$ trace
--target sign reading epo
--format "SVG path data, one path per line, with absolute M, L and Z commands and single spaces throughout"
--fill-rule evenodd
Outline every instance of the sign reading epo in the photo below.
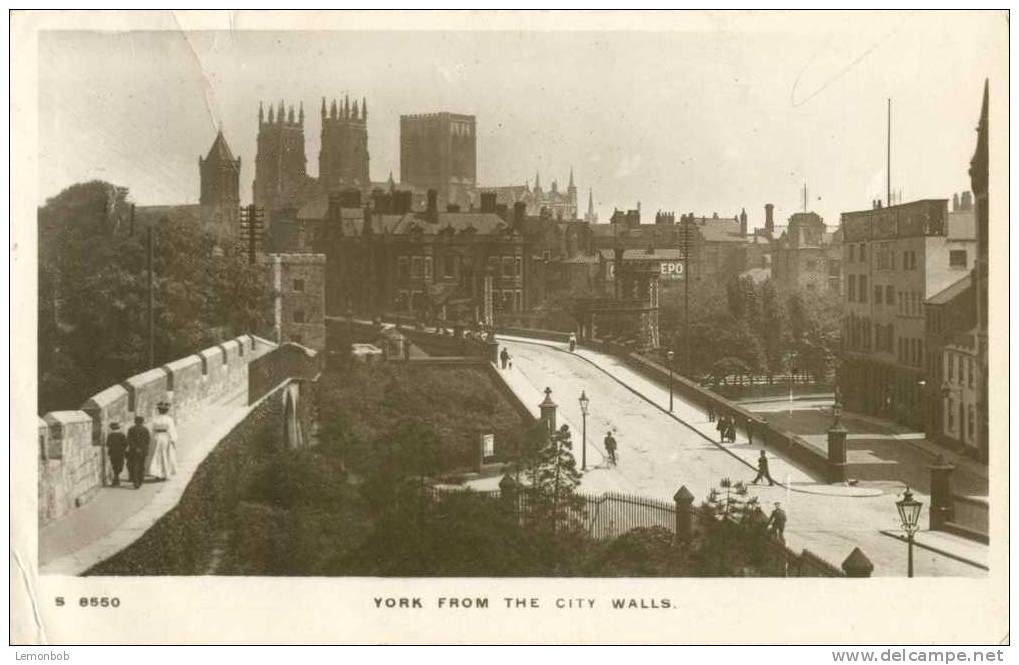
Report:
M 684 263 L 681 261 L 664 261 L 660 263 L 661 279 L 666 280 L 671 280 L 682 279 L 684 274 Z

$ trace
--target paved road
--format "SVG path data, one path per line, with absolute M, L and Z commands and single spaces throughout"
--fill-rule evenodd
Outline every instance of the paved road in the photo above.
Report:
M 640 376 L 610 356 L 586 350 L 571 355 L 560 345 L 502 338 L 513 359 L 513 368 L 503 373 L 510 387 L 529 405 L 538 405 L 548 385 L 559 408 L 559 421 L 572 427 L 579 462 L 582 420 L 578 400 L 583 389 L 591 400 L 588 421 L 588 467 L 596 467 L 584 476 L 583 489 L 593 492 L 612 491 L 633 493 L 669 500 L 683 484 L 700 500 L 723 478 L 750 480 L 754 474 L 751 465 L 759 450 L 742 441 L 722 448 L 703 434 L 712 431 L 704 412 L 676 397 L 674 411 L 682 421 L 667 414 L 668 390 Z M 875 575 L 905 576 L 905 545 L 879 531 L 900 528 L 894 502 L 902 483 L 873 483 L 857 495 L 826 485 L 785 460 L 773 458 L 771 468 L 776 479 L 787 481 L 787 487 L 755 487 L 751 490 L 766 508 L 781 500 L 790 518 L 786 533 L 788 544 L 795 549 L 805 548 L 838 565 L 858 545 L 875 564 Z M 983 576 L 983 570 L 926 550 L 916 550 L 916 575 L 959 576 Z M 605 467 L 601 441 L 607 430 L 614 430 L 619 444 L 619 465 L 615 468 Z

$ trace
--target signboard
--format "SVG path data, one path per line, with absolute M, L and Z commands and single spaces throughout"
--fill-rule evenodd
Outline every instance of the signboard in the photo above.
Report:
M 482 434 L 482 453 L 483 459 L 494 457 L 495 453 L 494 446 L 495 443 L 494 438 L 494 434 Z
M 684 275 L 685 265 L 683 261 L 678 260 L 676 261 L 664 261 L 660 262 L 660 279 L 665 280 L 682 280 Z M 615 262 L 610 260 L 607 264 L 607 279 L 611 280 L 615 279 Z

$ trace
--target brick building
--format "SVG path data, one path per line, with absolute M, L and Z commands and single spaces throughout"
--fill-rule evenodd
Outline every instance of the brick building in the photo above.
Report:
M 263 259 L 268 271 L 268 281 L 273 294 L 274 306 L 274 331 L 277 342 L 294 342 L 319 351 L 324 351 L 326 342 L 325 325 L 325 279 L 326 257 L 320 254 L 300 253 L 266 254 Z
M 841 294 L 841 271 L 842 260 L 841 235 L 838 231 L 829 233 L 821 217 L 814 212 L 794 213 L 790 218 L 786 229 L 772 246 L 771 275 L 777 287 L 793 290 L 830 291 Z
M 975 244 L 973 214 L 949 214 L 946 199 L 925 199 L 894 206 L 842 214 L 844 289 L 843 347 L 844 353 L 839 382 L 846 408 L 890 418 L 917 428 L 924 427 L 925 400 L 929 399 L 926 376 L 926 335 L 924 302 L 955 282 L 973 267 Z

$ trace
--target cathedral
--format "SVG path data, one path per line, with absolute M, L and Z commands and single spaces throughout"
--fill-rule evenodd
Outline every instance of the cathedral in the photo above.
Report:
M 521 186 L 508 186 L 489 188 L 497 194 L 497 202 L 512 208 L 515 203 L 520 202 L 526 203 L 526 214 L 537 216 L 543 212 L 555 219 L 568 220 L 578 220 L 578 212 L 577 189 L 575 185 L 572 168 L 569 177 L 569 183 L 565 191 L 559 190 L 558 181 L 553 179 L 550 190 L 543 190 L 541 183 L 540 173 L 536 173 L 533 189 L 528 182 Z M 593 215 L 593 201 L 589 201 L 589 208 L 588 215 Z
M 367 195 L 372 185 L 369 176 L 369 154 L 367 140 L 367 99 L 351 103 L 348 95 L 340 102 L 334 99 L 329 106 L 323 97 L 321 108 L 321 147 L 319 155 L 319 178 L 308 176 L 304 133 L 305 113 L 301 103 L 296 112 L 292 104 L 288 109 L 282 100 L 276 108 L 270 105 L 267 117 L 261 103 L 258 116 L 259 124 L 253 193 L 254 204 L 264 210 L 267 218 L 272 219 L 279 210 L 297 209 L 312 200 L 345 190 L 356 189 Z

